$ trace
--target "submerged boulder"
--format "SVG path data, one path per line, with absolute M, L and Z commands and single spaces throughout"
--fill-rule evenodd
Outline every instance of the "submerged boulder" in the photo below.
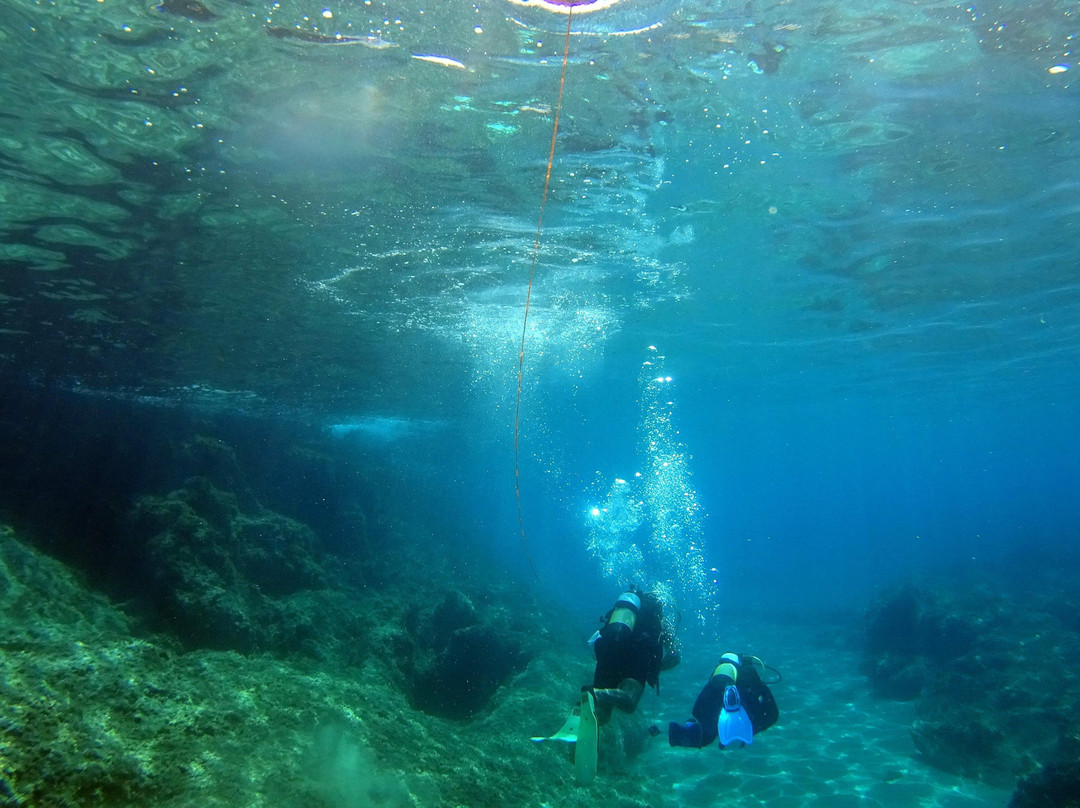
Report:
M 862 668 L 877 695 L 903 700 L 916 699 L 932 676 L 932 670 L 962 656 L 974 645 L 982 618 L 950 609 L 949 604 L 927 591 L 908 584 L 899 587 L 876 600 L 868 612 Z
M 129 516 L 119 572 L 126 580 L 125 589 L 136 596 L 155 625 L 169 631 L 189 646 L 244 651 L 269 651 L 280 654 L 300 652 L 315 656 L 351 659 L 360 645 L 361 609 L 336 579 L 331 561 L 319 548 L 318 540 L 308 526 L 263 508 L 251 513 L 242 510 L 235 495 L 217 488 L 206 478 L 196 477 L 168 495 L 142 497 Z
M 426 712 L 452 718 L 467 718 L 485 709 L 497 690 L 514 673 L 523 668 L 523 655 L 519 647 L 489 624 L 479 624 L 456 629 L 450 636 L 445 646 L 424 658 L 413 672 L 411 696 L 414 706 Z
M 430 714 L 456 719 L 470 718 L 486 709 L 499 688 L 527 666 L 531 656 L 517 631 L 507 624 L 497 609 L 477 607 L 465 594 L 452 589 L 436 604 L 413 609 L 406 618 L 405 633 L 395 635 L 395 654 L 398 666 L 404 678 L 404 686 L 413 706 Z
M 1009 803 L 1009 808 L 1080 808 L 1080 760 L 1069 760 L 1045 766 L 1036 773 L 1022 779 L 1018 784 Z
M 1053 606 L 1069 593 L 1032 581 L 1030 589 L 1010 591 L 990 580 L 977 585 L 901 586 L 875 601 L 868 614 L 863 669 L 877 695 L 915 700 L 916 717 L 910 730 L 917 751 L 930 763 L 944 770 L 1007 787 L 1054 759 L 1055 751 L 1070 730 L 1080 724 L 1080 631 Z

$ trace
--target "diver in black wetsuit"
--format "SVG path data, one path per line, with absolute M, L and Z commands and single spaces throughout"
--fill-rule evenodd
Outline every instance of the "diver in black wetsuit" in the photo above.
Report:
M 762 680 L 754 663 L 761 663 L 756 657 L 725 652 L 694 703 L 691 720 L 684 723 L 670 722 L 669 727 L 669 745 L 696 748 L 708 746 L 719 739 L 721 748 L 752 744 L 753 737 L 774 724 L 780 716 L 777 705 L 769 686 Z
M 602 725 L 608 722 L 614 708 L 631 714 L 636 708 L 647 684 L 659 689 L 659 673 L 675 666 L 680 660 L 672 638 L 663 626 L 663 609 L 660 599 L 654 594 L 628 590 L 620 596 L 612 610 L 603 619 L 604 625 L 592 638 L 596 664 L 592 686 L 581 688 L 594 693 L 596 721 Z

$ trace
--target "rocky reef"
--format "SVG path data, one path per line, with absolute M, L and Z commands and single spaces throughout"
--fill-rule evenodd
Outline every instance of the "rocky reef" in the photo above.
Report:
M 351 661 L 362 644 L 363 623 L 359 605 L 347 595 L 347 583 L 334 560 L 322 550 L 314 533 L 305 525 L 267 509 L 241 510 L 237 495 L 218 489 L 205 477 L 193 477 L 180 488 L 164 496 L 144 496 L 136 503 L 121 535 L 121 554 L 118 566 L 125 589 L 140 600 L 157 628 L 166 627 L 190 647 L 310 654 L 317 657 Z
M 417 710 L 449 718 L 466 719 L 486 709 L 498 688 L 526 667 L 536 645 L 528 624 L 503 603 L 476 602 L 460 590 L 431 585 L 418 602 L 405 602 L 397 618 L 374 626 L 369 619 L 370 597 L 365 593 L 364 560 L 329 554 L 308 526 L 256 505 L 246 512 L 235 494 L 220 490 L 208 478 L 196 477 L 166 496 L 146 496 L 137 501 L 123 534 L 125 589 L 136 598 L 154 628 L 168 631 L 188 647 L 268 653 L 283 656 L 300 654 L 341 665 L 358 665 L 371 647 L 393 663 L 399 685 Z
M 990 578 L 962 585 L 955 582 L 907 583 L 887 592 L 872 605 L 867 614 L 863 668 L 874 691 L 885 698 L 915 700 L 916 717 L 910 730 L 917 750 L 929 763 L 948 771 L 1005 787 L 1058 761 L 1080 723 L 1080 632 L 1073 607 L 1080 602 L 1080 591 L 1073 581 L 1032 572 L 1032 577 L 1006 581 Z
M 485 709 L 499 687 L 527 666 L 531 653 L 527 648 L 534 643 L 510 610 L 499 607 L 479 607 L 464 593 L 453 589 L 435 603 L 413 606 L 406 614 L 404 629 L 392 637 L 393 658 L 404 680 L 404 687 L 414 707 L 430 714 L 453 718 L 468 718 Z
M 1080 808 L 1080 755 L 1080 743 L 1073 743 L 1070 756 L 1045 766 L 1035 773 L 1021 779 L 1009 804 L 1009 808 Z M 1074 741 L 1080 740 L 1080 736 L 1075 736 Z
M 0 524 L 0 807 L 17 808 L 85 805 L 186 807 L 270 804 L 322 808 L 539 804 L 558 791 L 569 808 L 594 804 L 601 791 L 576 789 L 565 747 L 534 746 L 527 737 L 557 729 L 592 666 L 573 620 L 490 568 L 466 543 L 381 492 L 410 489 L 385 466 L 334 453 L 316 441 L 278 441 L 264 467 L 250 462 L 259 441 L 233 428 L 236 447 L 203 426 L 141 434 L 103 420 L 126 448 L 123 463 L 92 477 L 101 464 L 82 443 L 67 453 L 53 435 L 48 462 L 29 463 L 19 447 L 50 441 L 45 432 L 8 444 L 13 461 L 0 476 L 1 505 L 14 524 Z M 628 778 L 596 787 L 630 808 L 648 805 L 644 785 Z M 612 772 L 628 770 L 621 734 L 612 732 L 605 751 Z M 90 477 L 101 485 L 84 491 Z
M 59 808 L 73 805 L 156 806 L 167 808 L 269 804 L 310 808 L 538 805 L 557 792 L 569 808 L 583 808 L 609 796 L 629 808 L 649 805 L 645 784 L 628 777 L 578 789 L 564 748 L 534 746 L 527 737 L 556 729 L 591 667 L 570 620 L 497 583 L 428 570 L 423 584 L 380 591 L 352 589 L 323 564 L 305 529 L 273 514 L 243 515 L 225 493 L 196 482 L 160 498 L 141 501 L 134 511 L 150 539 L 144 571 L 162 618 L 149 625 L 142 600 L 129 601 L 122 610 L 103 594 L 86 586 L 82 575 L 26 544 L 9 526 L 0 528 L 0 799 L 3 808 Z M 275 548 L 300 553 L 291 563 L 308 590 L 280 586 L 272 573 Z M 612 732 L 606 759 L 616 773 L 622 753 Z M 362 651 L 355 654 L 336 647 L 347 639 Z M 161 594 L 164 582 L 176 584 L 175 594 Z M 332 601 L 328 581 L 343 587 Z M 289 629 L 306 625 L 314 636 Z M 204 550 L 190 544 L 213 540 Z

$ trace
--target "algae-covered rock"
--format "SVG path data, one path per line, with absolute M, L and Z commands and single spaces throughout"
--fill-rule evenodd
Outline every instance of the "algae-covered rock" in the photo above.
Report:
M 531 654 L 527 651 L 519 633 L 506 623 L 496 610 L 479 608 L 463 593 L 451 589 L 438 603 L 412 609 L 406 620 L 406 634 L 394 634 L 395 656 L 404 678 L 404 687 L 413 705 L 430 714 L 457 719 L 469 718 L 486 709 L 499 687 L 528 665 Z
M 416 666 L 412 674 L 411 691 L 413 705 L 426 712 L 451 718 L 467 718 L 486 708 L 498 688 L 527 663 L 527 659 L 519 646 L 490 624 L 482 624 L 458 629 L 451 634 L 445 646 Z
M 476 626 L 490 625 L 537 654 L 531 664 L 496 691 L 485 709 L 468 722 L 441 718 L 413 709 L 390 656 L 370 653 L 350 668 L 297 655 L 284 659 L 265 654 L 183 647 L 169 636 L 151 634 L 58 562 L 15 540 L 8 530 L 0 529 L 0 804 L 7 808 L 63 808 L 98 805 L 114 808 L 228 808 L 271 804 L 277 808 L 432 808 L 452 805 L 479 808 L 557 804 L 562 808 L 604 805 L 644 808 L 657 804 L 654 779 L 625 768 L 614 756 L 614 732 L 601 738 L 602 775 L 592 787 L 578 787 L 565 745 L 531 744 L 526 737 L 553 730 L 565 717 L 569 699 L 591 667 L 576 633 L 564 627 L 568 618 L 533 603 L 515 619 L 510 606 L 521 606 L 521 595 L 454 580 L 451 605 L 475 604 Z M 418 640 L 402 623 L 404 614 L 427 590 L 373 594 L 364 614 L 380 644 L 395 637 L 413 644 Z M 425 625 L 445 597 L 418 609 L 413 627 Z M 289 595 L 289 602 L 320 594 L 318 589 Z M 523 636 L 525 624 L 548 626 Z
M 377 715 L 373 702 L 393 710 L 407 709 L 403 698 L 394 702 L 394 689 L 376 678 L 338 675 L 261 655 L 244 656 L 226 651 L 183 651 L 165 637 L 135 637 L 133 622 L 99 593 L 86 589 L 66 567 L 18 541 L 10 529 L 0 526 L 0 804 L 6 808 L 64 808 L 97 805 L 113 808 L 183 808 L 267 804 L 313 808 L 348 808 L 377 804 L 403 808 L 416 805 L 413 793 L 425 795 L 425 805 L 439 805 L 438 786 L 412 772 L 387 768 L 374 751 L 381 739 L 379 722 L 358 717 Z
M 247 482 L 247 476 L 242 469 L 235 447 L 208 434 L 197 434 L 179 443 L 173 448 L 174 457 L 170 460 L 181 475 L 180 480 L 196 477 L 206 478 L 220 492 L 230 491 L 230 497 L 248 511 L 259 507 L 257 498 Z
M 950 610 L 949 605 L 930 592 L 905 583 L 874 601 L 868 613 L 863 661 L 863 668 L 876 692 L 885 697 L 907 700 L 918 697 L 935 668 L 964 655 L 974 643 L 980 626 L 985 623 L 985 616 Z
M 136 710 L 137 689 L 116 670 L 121 661 L 145 653 L 147 646 L 130 638 L 130 622 L 97 594 L 84 590 L 63 566 L 19 542 L 10 527 L 0 528 L 0 660 L 0 806 L 60 806 L 98 804 L 133 805 L 160 796 L 138 759 L 114 733 L 102 730 L 110 721 L 121 723 Z
M 133 510 L 124 539 L 132 590 L 151 613 L 154 624 L 167 629 L 190 646 L 248 651 L 267 650 L 279 653 L 304 652 L 315 656 L 354 660 L 363 644 L 362 607 L 335 573 L 333 560 L 320 550 L 316 536 L 307 526 L 266 509 L 244 513 L 234 495 L 217 489 L 208 479 L 197 477 L 166 496 L 143 496 Z
M 936 767 L 1006 788 L 1054 759 L 1055 751 L 1070 729 L 1080 724 L 1080 634 L 1070 620 L 1063 620 L 1056 604 L 1069 593 L 1041 582 L 1026 590 L 1009 592 L 1002 586 L 993 584 L 924 586 L 902 585 L 875 602 L 868 616 L 863 668 L 878 695 L 915 700 L 916 716 L 910 729 L 915 746 L 922 757 Z
M 1020 781 L 1009 803 L 1009 808 L 1080 808 L 1080 760 L 1071 760 L 1048 765 Z

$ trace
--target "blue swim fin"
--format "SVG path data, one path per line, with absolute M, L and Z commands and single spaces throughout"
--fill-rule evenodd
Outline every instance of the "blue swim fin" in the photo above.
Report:
M 730 685 L 725 688 L 724 697 L 724 708 L 719 715 L 718 726 L 719 745 L 724 748 L 734 744 L 749 745 L 753 743 L 753 727 L 749 716 L 741 704 L 741 700 L 737 689 L 734 685 Z

